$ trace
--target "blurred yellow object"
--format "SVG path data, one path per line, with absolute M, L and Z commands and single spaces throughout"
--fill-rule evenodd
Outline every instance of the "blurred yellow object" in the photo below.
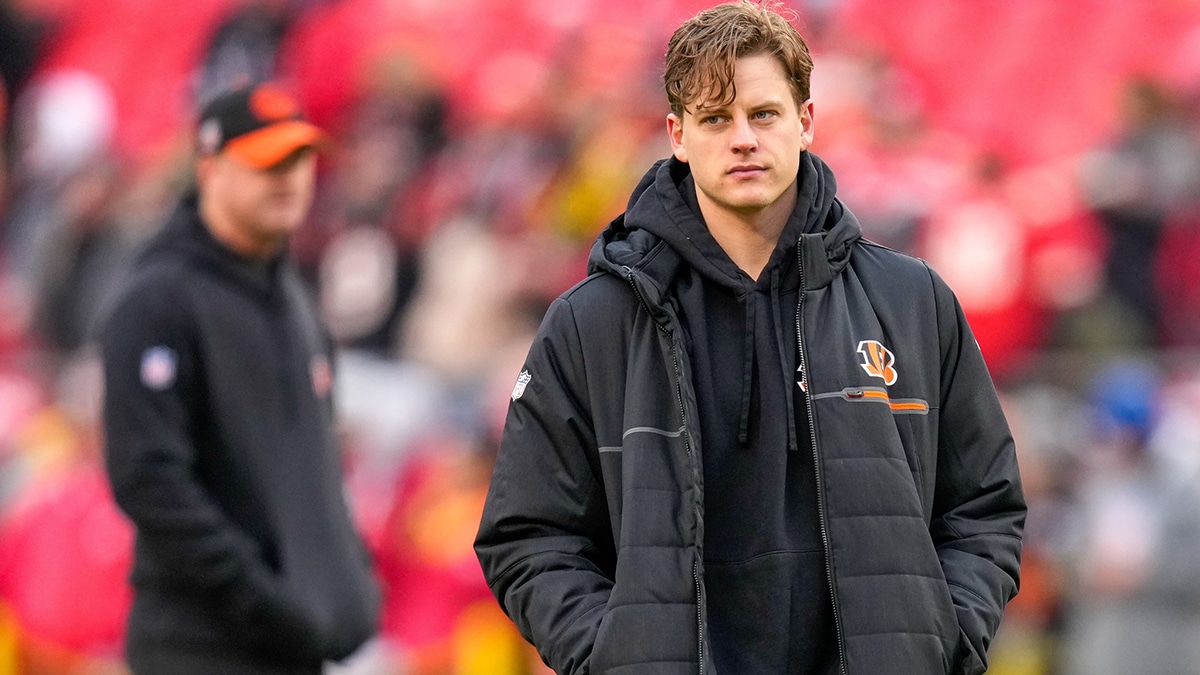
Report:
M 470 552 L 485 498 L 486 492 L 466 486 L 449 483 L 435 483 L 428 486 L 414 500 L 413 511 L 408 524 L 415 553 L 431 564 L 454 565 L 465 552 Z
M 479 602 L 465 609 L 461 615 L 453 637 L 456 664 L 455 675 L 524 675 L 528 672 L 523 660 L 523 641 L 513 625 L 495 602 Z
M 41 477 L 57 475 L 80 459 L 82 446 L 80 434 L 62 409 L 56 406 L 48 406 L 33 416 L 20 431 L 18 446 L 29 462 L 34 476 Z
M 18 627 L 12 611 L 5 603 L 0 602 L 0 675 L 19 675 L 18 660 Z
M 1014 629 L 1003 625 L 989 651 L 989 664 L 988 675 L 1050 675 L 1054 642 L 1052 638 L 1037 630 Z

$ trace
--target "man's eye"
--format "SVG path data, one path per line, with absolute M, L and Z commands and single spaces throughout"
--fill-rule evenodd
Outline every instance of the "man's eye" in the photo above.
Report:
M 766 119 L 775 115 L 774 111 L 765 110 L 761 111 L 754 112 L 754 117 L 757 119 Z
M 703 117 L 700 122 L 703 125 L 714 125 L 720 122 L 722 118 L 719 116 L 712 115 Z

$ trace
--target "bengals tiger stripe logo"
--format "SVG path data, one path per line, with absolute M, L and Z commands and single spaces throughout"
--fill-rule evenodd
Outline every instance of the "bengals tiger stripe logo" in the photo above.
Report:
M 881 378 L 889 386 L 895 383 L 898 378 L 898 374 L 894 366 L 895 362 L 895 355 L 876 340 L 864 340 L 859 343 L 857 351 L 862 357 L 861 367 L 866 371 L 869 376 Z

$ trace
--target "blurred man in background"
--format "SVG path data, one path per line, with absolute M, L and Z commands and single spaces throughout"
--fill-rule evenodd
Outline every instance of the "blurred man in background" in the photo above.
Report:
M 324 661 L 346 658 L 374 633 L 379 599 L 368 559 L 343 498 L 341 462 L 333 420 L 331 345 L 285 249 L 289 236 L 303 223 L 311 204 L 322 132 L 302 118 L 296 100 L 278 88 L 266 84 L 225 93 L 204 107 L 197 129 L 196 193 L 184 197 L 171 220 L 140 257 L 104 331 L 106 461 L 116 500 L 136 525 L 135 597 L 128 623 L 126 653 L 134 673 L 321 673 Z
M 809 151 L 814 129 L 808 48 L 793 26 L 768 5 L 734 1 L 702 12 L 676 31 L 668 46 L 664 79 L 672 112 L 666 119 L 674 156 L 653 166 L 591 252 L 590 277 L 552 304 L 517 381 L 475 549 L 495 596 L 548 664 L 561 674 L 689 673 L 827 675 L 982 673 L 1005 605 L 1016 593 L 1025 510 L 1012 439 L 982 356 L 952 291 L 925 263 L 865 241 L 856 217 L 838 200 L 831 170 Z

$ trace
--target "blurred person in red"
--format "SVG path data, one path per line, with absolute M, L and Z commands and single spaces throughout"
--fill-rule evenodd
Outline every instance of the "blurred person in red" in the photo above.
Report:
M 808 86 L 813 62 L 804 40 L 772 4 L 740 1 L 705 10 L 682 25 L 668 43 L 664 78 L 671 111 L 666 120 L 673 156 L 654 164 L 592 249 L 588 278 L 553 301 L 517 378 L 475 547 L 494 596 L 549 665 L 562 675 L 701 673 L 841 675 L 888 673 L 980 675 L 1006 603 L 1016 594 L 1025 510 L 1012 438 L 978 346 L 951 289 L 924 262 L 865 241 L 857 217 L 839 200 L 833 171 L 811 152 L 815 110 Z
M 115 498 L 136 526 L 133 602 L 126 640 L 127 657 L 134 673 L 228 673 L 313 674 L 356 651 L 376 630 L 379 596 L 366 551 L 346 506 L 332 400 L 332 346 L 286 250 L 286 242 L 307 216 L 313 195 L 318 147 L 325 143 L 325 134 L 301 117 L 299 103 L 281 88 L 267 84 L 230 91 L 204 106 L 197 125 L 196 192 L 184 196 L 171 219 L 140 256 L 104 330 L 106 459 Z
M 342 349 L 388 358 L 396 356 L 399 329 L 422 279 L 422 259 L 433 224 L 420 213 L 422 198 L 433 172 L 431 166 L 446 139 L 446 105 L 442 94 L 407 57 L 388 52 L 373 62 L 364 92 L 353 104 L 348 121 L 339 133 L 338 162 L 317 194 L 311 221 L 294 245 L 299 264 L 317 283 L 320 308 L 335 340 Z
M 1070 340 L 1072 312 L 1088 305 L 1097 294 L 1102 274 L 1103 236 L 1077 196 L 1068 173 L 1049 166 L 1011 171 L 1001 155 L 987 151 L 977 159 L 967 185 L 929 214 L 920 229 L 917 252 L 954 288 L 994 378 L 1004 384 L 1036 365 L 1036 357 L 1061 330 Z M 1091 330 L 1086 338 L 1098 340 L 1101 331 Z
M 30 482 L 0 518 L 0 616 L 9 610 L 15 634 L 14 656 L 21 667 L 15 672 L 56 674 L 117 672 L 124 621 L 130 604 L 129 590 L 124 581 L 130 567 L 132 535 L 128 524 L 113 505 L 103 474 L 94 464 L 72 457 Z M 49 409 L 40 414 L 34 434 L 73 433 L 44 427 L 61 424 L 55 410 Z M 0 672 L 5 672 L 4 659 L 0 656 Z M 47 439 L 69 442 L 74 439 Z
M 1166 217 L 1154 269 L 1155 285 L 1160 313 L 1160 335 L 1164 348 L 1187 348 L 1200 346 L 1200 265 L 1195 264 L 1200 257 L 1200 185 L 1188 199 Z M 1184 91 L 1181 98 L 1178 133 L 1191 134 L 1186 147 L 1195 153 L 1191 157 L 1200 163 L 1200 116 L 1200 91 Z
M 1134 78 L 1125 85 L 1122 102 L 1123 129 L 1107 146 L 1087 155 L 1082 163 L 1081 183 L 1090 204 L 1109 237 L 1109 253 L 1106 263 L 1106 280 L 1121 316 L 1128 317 L 1142 343 L 1162 344 L 1161 310 L 1162 301 L 1155 286 L 1154 271 L 1169 220 L 1185 212 L 1195 212 L 1200 201 L 1200 143 L 1174 92 L 1150 78 Z
M 61 368 L 53 387 L 58 393 L 53 402 L 27 400 L 19 423 L 11 417 L 23 396 L 9 374 L 3 386 L 1 418 L 14 425 L 0 442 L 16 453 L 8 463 L 0 452 L 0 636 L 8 623 L 12 631 L 9 651 L 0 646 L 0 673 L 71 675 L 126 672 L 119 659 L 131 594 L 126 580 L 132 561 L 132 529 L 113 503 L 100 460 L 99 420 L 100 367 L 93 355 L 72 360 Z
M 493 600 L 471 548 L 485 499 L 494 456 L 494 438 L 457 438 L 458 434 L 444 433 L 419 444 L 398 477 L 394 504 L 389 514 L 379 556 L 379 569 L 386 588 L 382 635 L 398 652 L 397 657 L 407 675 L 528 675 L 538 660 Z

